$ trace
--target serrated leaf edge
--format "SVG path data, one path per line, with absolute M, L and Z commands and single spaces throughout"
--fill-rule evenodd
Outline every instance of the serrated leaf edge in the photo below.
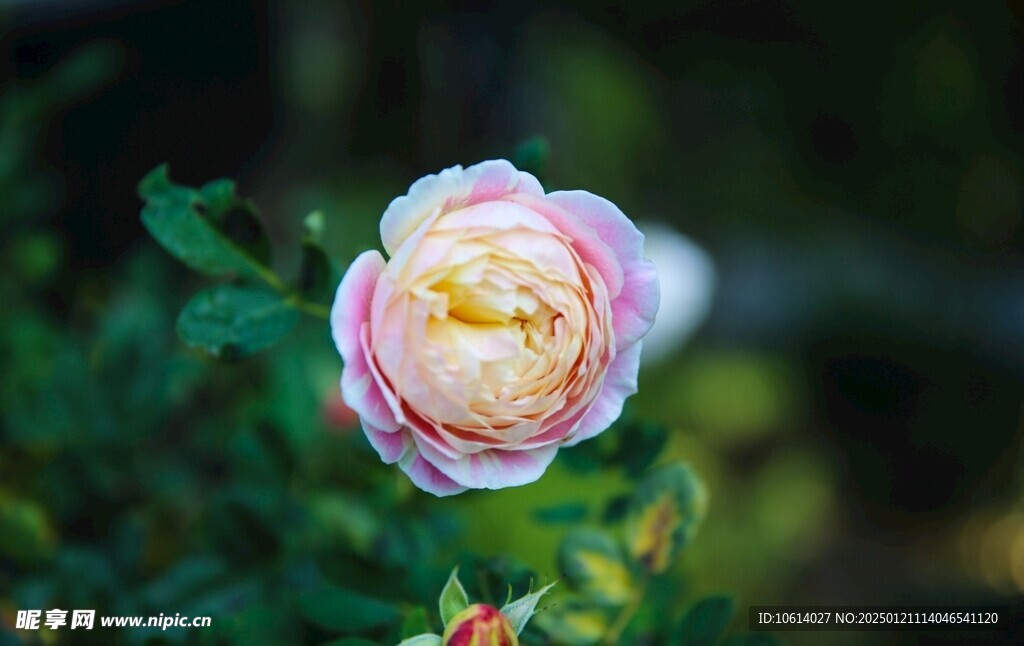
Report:
M 548 591 L 556 585 L 556 581 L 542 588 L 535 592 L 529 593 L 519 599 L 506 604 L 500 609 L 501 613 L 506 616 L 518 635 L 522 632 L 529 620 L 535 613 L 536 607 L 541 597 L 548 593 Z

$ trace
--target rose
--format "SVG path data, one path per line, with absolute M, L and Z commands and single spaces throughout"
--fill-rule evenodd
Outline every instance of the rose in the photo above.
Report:
M 485 604 L 473 604 L 453 616 L 447 625 L 442 638 L 442 646 L 518 646 L 519 642 L 517 634 L 509 619 L 496 608 Z
M 643 258 L 643 236 L 613 203 L 585 191 L 545 192 L 535 178 L 502 159 L 463 168 L 457 166 L 420 179 L 389 205 L 380 222 L 381 235 L 389 262 L 377 251 L 364 252 L 351 264 L 338 289 L 331 315 L 332 334 L 344 362 L 342 390 L 346 403 L 358 413 L 366 436 L 385 463 L 398 463 L 418 487 L 436 495 L 449 495 L 471 488 L 495 489 L 535 482 L 554 458 L 558 448 L 598 435 L 619 417 L 624 400 L 635 392 L 642 337 L 652 325 L 660 298 L 655 266 Z

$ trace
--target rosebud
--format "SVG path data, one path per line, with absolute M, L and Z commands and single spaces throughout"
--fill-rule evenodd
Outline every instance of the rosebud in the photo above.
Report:
M 474 604 L 453 616 L 447 626 L 443 636 L 443 646 L 519 646 L 518 637 L 509 619 L 496 608 L 485 604 Z

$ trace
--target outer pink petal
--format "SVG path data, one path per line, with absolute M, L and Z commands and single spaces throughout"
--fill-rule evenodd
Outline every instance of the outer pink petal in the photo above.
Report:
M 579 442 L 596 436 L 611 426 L 620 416 L 626 399 L 637 392 L 637 380 L 641 351 L 642 341 L 638 341 L 631 346 L 620 352 L 610 365 L 601 389 L 589 410 L 580 422 L 579 427 L 569 440 L 563 446 L 572 446 Z
M 546 198 L 576 216 L 595 231 L 602 241 L 613 249 L 623 270 L 624 284 L 621 293 L 613 297 L 612 308 L 617 347 L 622 348 L 641 338 L 653 324 L 660 300 L 660 289 L 654 264 L 643 257 L 643 235 L 618 207 L 609 201 L 585 190 L 551 192 Z
M 383 258 L 377 251 L 368 251 L 356 258 L 345 275 L 337 291 L 331 314 L 332 335 L 344 362 L 341 384 L 342 395 L 346 404 L 360 415 L 361 420 L 369 422 L 373 427 L 388 432 L 397 431 L 400 426 L 385 399 L 379 383 L 373 374 L 360 340 L 364 329 L 368 324 L 372 297 L 376 283 L 385 266 Z
M 577 216 L 546 197 L 526 194 L 517 194 L 507 198 L 529 208 L 547 219 L 564 234 L 573 239 L 572 246 L 583 262 L 594 267 L 604 282 L 610 298 L 616 298 L 623 289 L 624 279 L 623 269 L 615 251 L 598 235 L 596 231 Z
M 368 441 L 377 452 L 384 464 L 392 464 L 399 461 L 412 446 L 412 442 L 405 431 L 397 432 L 386 432 L 373 426 L 363 419 L 361 424 Z
M 415 485 L 424 491 L 440 497 L 454 495 L 465 491 L 467 487 L 460 485 L 442 473 L 412 447 L 399 462 L 399 466 L 409 477 Z
M 558 447 L 554 444 L 527 450 L 507 450 L 491 449 L 453 459 L 438 452 L 430 444 L 418 442 L 418 437 L 414 436 L 421 454 L 441 472 L 456 482 L 466 487 L 476 489 L 498 489 L 527 484 L 535 481 L 541 477 L 554 458 Z
M 396 432 L 401 425 L 392 412 L 379 384 L 374 377 L 363 352 L 358 352 L 344 367 L 341 380 L 341 389 L 343 401 L 358 414 L 361 420 L 387 432 Z
M 391 432 L 395 430 L 392 419 L 397 426 L 405 423 L 400 402 L 381 373 L 375 357 L 370 348 L 370 330 L 371 324 L 364 323 L 360 339 L 362 354 L 364 358 L 362 365 L 367 368 L 371 376 L 371 386 L 366 393 L 367 407 L 366 417 L 386 431 Z M 345 372 L 343 372 L 342 387 L 346 387 Z M 353 375 L 357 374 L 354 368 Z
M 351 264 L 345 274 L 337 290 L 330 317 L 332 336 L 344 362 L 348 363 L 359 349 L 359 340 L 362 324 L 369 321 L 372 298 L 380 274 L 384 271 L 386 264 L 380 253 L 371 249 L 359 255 Z
M 382 241 L 389 255 L 393 255 L 401 245 L 426 219 L 438 211 L 447 212 L 473 204 L 497 199 L 512 193 L 528 193 L 543 195 L 543 188 L 531 174 L 519 171 L 507 160 L 490 160 L 465 168 L 457 166 L 446 169 L 435 175 L 427 175 L 414 182 L 406 195 L 394 199 L 383 214 L 380 227 Z

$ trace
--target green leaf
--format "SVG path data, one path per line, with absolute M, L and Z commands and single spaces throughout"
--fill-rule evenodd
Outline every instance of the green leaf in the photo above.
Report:
M 706 598 L 696 603 L 685 615 L 678 629 L 678 639 L 673 642 L 685 646 L 712 646 L 718 643 L 732 618 L 735 604 L 731 596 L 721 595 Z
M 707 496 L 703 485 L 688 467 L 679 462 L 655 470 L 641 482 L 631 498 L 626 524 L 627 542 L 631 556 L 650 573 L 660 573 L 666 571 L 679 552 L 693 537 L 706 512 Z
M 217 180 L 198 190 L 173 184 L 168 177 L 167 165 L 163 164 L 152 171 L 139 184 L 138 193 L 146 203 L 141 212 L 142 222 L 151 235 L 172 255 L 193 269 L 215 277 L 233 276 L 259 278 L 274 284 L 277 278 L 265 267 L 269 262 L 269 243 L 249 204 L 234 196 L 234 183 L 228 180 Z
M 30 562 L 45 559 L 52 555 L 57 545 L 57 534 L 44 507 L 31 500 L 20 498 L 5 490 L 0 489 L 0 556 L 18 561 Z
M 601 519 L 603 523 L 608 524 L 615 523 L 623 519 L 628 511 L 630 500 L 630 495 L 619 495 L 611 498 L 607 501 Z
M 633 578 L 626 563 L 619 544 L 608 534 L 599 530 L 582 528 L 571 531 L 559 548 L 558 561 L 560 570 L 566 577 L 570 587 L 602 603 L 613 605 L 624 605 L 634 594 Z
M 59 268 L 62 252 L 59 242 L 55 236 L 49 233 L 40 232 L 22 235 L 14 240 L 13 244 L 7 247 L 6 253 L 10 271 L 22 282 L 28 285 L 37 286 L 49 280 Z
M 458 578 L 458 567 L 456 566 L 452 571 L 446 584 L 442 591 L 439 601 L 439 609 L 443 624 L 446 626 L 452 617 L 469 606 L 468 598 L 464 588 Z
M 256 215 L 255 208 L 250 201 L 240 199 L 236 194 L 235 182 L 227 179 L 219 179 L 209 182 L 199 190 L 204 200 L 207 218 L 233 242 L 264 266 L 269 266 L 271 259 L 271 249 L 269 239 L 265 233 L 262 224 Z
M 560 459 L 573 469 L 585 473 L 590 473 L 602 471 L 614 467 L 614 463 L 621 440 L 618 433 L 603 433 L 588 441 L 559 452 Z
M 243 483 L 220 488 L 209 497 L 203 516 L 203 531 L 215 544 L 232 545 L 231 556 L 233 562 L 252 562 L 273 557 L 282 546 L 286 529 L 279 520 L 286 495 L 279 489 L 269 486 L 261 487 Z M 237 536 L 245 536 L 245 541 L 238 541 Z
M 507 617 L 517 634 L 520 634 L 527 623 L 534 614 L 537 605 L 541 597 L 546 594 L 558 582 L 556 581 L 538 590 L 506 604 L 499 611 Z
M 145 604 L 152 607 L 170 607 L 194 597 L 224 577 L 228 571 L 224 563 L 218 557 L 206 555 L 193 555 L 180 560 L 146 585 L 137 593 Z
M 122 46 L 114 41 L 98 40 L 81 47 L 65 58 L 44 79 L 45 90 L 55 100 L 61 102 L 76 100 L 87 95 L 100 86 L 111 81 L 117 76 L 123 60 Z
M 627 425 L 620 436 L 622 440 L 614 460 L 619 463 L 630 478 L 640 478 L 661 452 L 667 440 L 667 432 L 663 426 L 644 422 L 635 422 Z
M 177 322 L 178 335 L 189 345 L 202 348 L 212 355 L 229 359 L 245 356 L 272 345 L 289 333 L 298 321 L 298 311 L 278 294 L 265 288 L 249 287 L 221 284 L 197 293 L 182 310 Z
M 377 514 L 373 506 L 362 497 L 333 491 L 328 493 L 313 492 L 308 494 L 306 504 L 312 521 L 307 538 L 313 546 L 326 546 L 342 544 L 355 553 L 368 558 L 372 557 L 382 529 L 382 520 Z
M 421 634 L 403 640 L 398 646 L 442 646 L 443 640 L 441 636 L 434 634 Z
M 361 638 L 345 637 L 325 643 L 321 646 L 381 646 L 376 642 Z
M 233 646 L 268 646 L 290 642 L 303 629 L 295 612 L 271 603 L 256 603 L 239 609 L 236 600 L 236 606 L 220 615 L 209 635 L 205 629 L 199 643 L 204 644 L 229 644 Z
M 721 646 L 782 646 L 784 642 L 777 637 L 770 633 L 759 633 L 752 632 L 748 633 L 742 633 L 734 635 L 724 641 Z
M 586 518 L 588 511 L 588 507 L 583 503 L 573 502 L 542 508 L 535 510 L 533 515 L 539 522 L 546 523 L 578 523 Z
M 299 601 L 300 612 L 309 622 L 326 631 L 342 633 L 353 633 L 389 625 L 398 621 L 400 617 L 397 607 L 393 604 L 333 585 L 326 585 L 315 592 L 301 597 Z
M 579 599 L 570 599 L 554 606 L 538 616 L 534 627 L 538 627 L 552 639 L 554 643 L 570 646 L 587 646 L 598 643 L 609 630 L 609 619 L 606 609 L 590 604 Z
M 421 606 L 416 606 L 406 613 L 402 626 L 402 637 L 407 638 L 430 632 L 430 626 L 427 617 L 427 612 L 425 608 Z
M 195 616 L 225 617 L 237 612 L 239 608 L 251 608 L 259 603 L 260 599 L 265 598 L 266 582 L 253 575 L 241 575 L 222 584 L 201 592 L 194 597 L 181 601 L 176 604 L 184 614 Z M 298 618 L 294 617 L 295 613 L 285 613 L 293 616 L 290 622 L 293 626 L 298 623 Z M 238 570 L 245 571 L 244 566 Z M 239 617 L 244 621 L 244 616 Z

